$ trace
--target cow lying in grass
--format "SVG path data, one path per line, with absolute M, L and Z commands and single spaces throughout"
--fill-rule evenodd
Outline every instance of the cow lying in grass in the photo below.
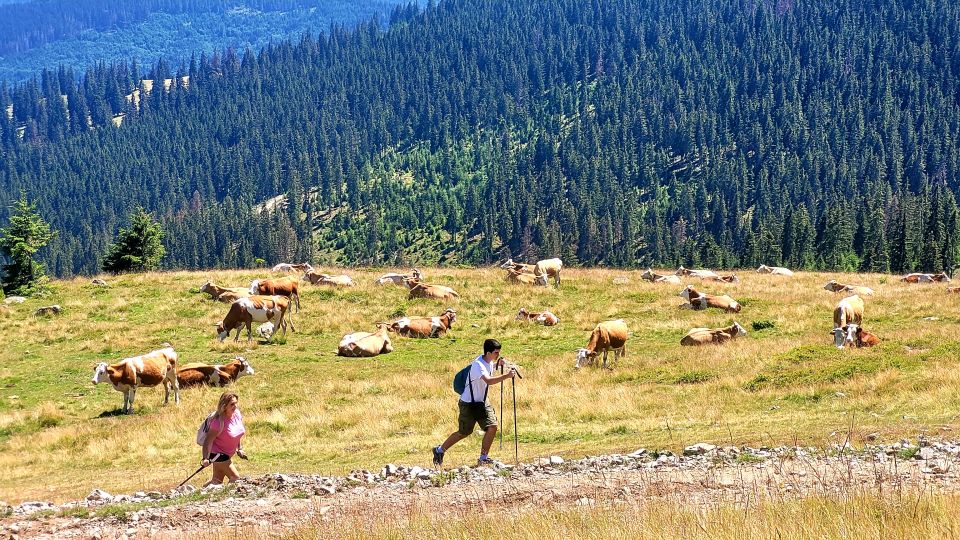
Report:
M 516 317 L 515 320 L 519 320 L 534 321 L 545 326 L 553 326 L 559 323 L 559 318 L 555 315 L 548 311 L 538 312 L 531 312 L 524 308 L 520 308 Z
M 208 281 L 199 288 L 199 292 L 206 293 L 210 295 L 213 300 L 229 304 L 240 298 L 251 296 L 248 288 L 238 288 L 222 287 L 218 286 L 211 281 Z
M 410 290 L 408 295 L 408 299 L 423 298 L 441 300 L 454 300 L 459 299 L 460 295 L 453 289 L 449 287 L 441 285 L 432 285 L 424 283 L 414 279 L 408 279 L 403 282 Z
M 914 273 L 908 274 L 900 278 L 900 281 L 908 283 L 921 283 L 944 282 L 949 282 L 952 280 L 944 271 L 936 274 L 926 273 Z
M 764 265 L 760 265 L 756 271 L 758 273 L 776 275 L 789 276 L 793 276 L 794 272 L 786 268 L 782 267 L 773 267 Z
M 304 274 L 303 280 L 315 285 L 342 287 L 353 287 L 355 284 L 351 277 L 346 275 L 333 275 L 311 271 Z
M 427 317 L 405 317 L 390 323 L 389 330 L 405 337 L 422 338 L 434 338 L 441 337 L 451 328 L 453 323 L 456 319 L 456 311 L 451 308 L 447 308 L 444 313 L 439 316 Z
M 681 265 L 675 273 L 676 276 L 682 276 L 698 278 L 714 278 L 719 277 L 719 274 L 711 270 L 705 269 L 686 269 Z
M 717 308 L 731 313 L 740 312 L 741 308 L 740 304 L 728 295 L 717 296 L 699 292 L 694 289 L 692 285 L 688 285 L 680 294 L 687 302 L 679 307 L 683 308 L 697 310 L 704 310 L 708 308 Z
M 855 346 L 858 348 L 871 347 L 880 343 L 880 339 L 874 334 L 865 330 L 858 326 L 856 333 Z
M 272 272 L 279 272 L 298 273 L 300 274 L 312 271 L 313 269 L 312 265 L 306 263 L 279 263 L 272 268 Z
M 836 280 L 830 280 L 825 284 L 824 289 L 833 292 L 837 292 L 852 293 L 859 296 L 870 296 L 874 294 L 874 292 L 871 288 L 859 285 L 851 285 L 838 283 Z
M 394 350 L 388 332 L 388 325 L 385 323 L 377 323 L 377 332 L 357 332 L 345 335 L 338 344 L 338 355 L 346 357 L 372 357 L 392 352 Z
M 251 376 L 255 374 L 254 370 L 244 357 L 237 356 L 234 360 L 224 365 L 211 365 L 199 363 L 188 364 L 180 367 L 177 371 L 177 380 L 181 388 L 200 385 L 215 386 L 224 386 L 244 376 Z
M 730 327 L 712 329 L 706 328 L 695 328 L 690 330 L 680 341 L 681 345 L 686 346 L 696 346 L 710 344 L 723 344 L 728 342 L 737 337 L 744 336 L 747 334 L 746 330 L 735 321 Z
M 165 391 L 164 404 L 168 403 L 171 387 L 175 396 L 175 403 L 179 404 L 180 400 L 177 376 L 177 367 L 178 355 L 172 347 L 166 347 L 143 355 L 124 359 L 118 363 L 109 365 L 105 362 L 98 363 L 95 368 L 92 383 L 110 382 L 117 391 L 124 393 L 124 402 L 122 412 L 126 414 L 131 414 L 137 389 L 141 387 L 151 387 L 162 383 Z
M 654 283 L 665 283 L 680 284 L 681 282 L 680 278 L 676 275 L 662 275 L 654 272 L 648 267 L 641 275 L 641 279 Z
M 576 350 L 577 354 L 575 368 L 579 368 L 585 365 L 592 365 L 599 354 L 603 353 L 603 367 L 607 369 L 607 354 L 611 349 L 614 354 L 614 362 L 625 355 L 625 344 L 628 338 L 628 328 L 622 319 L 600 322 L 592 332 L 587 347 Z
M 500 265 L 500 267 L 505 269 L 512 270 L 523 273 L 534 273 L 535 265 L 515 262 L 511 259 L 506 260 L 507 261 Z
M 375 281 L 375 285 L 384 285 L 388 283 L 401 286 L 404 285 L 404 281 L 408 279 L 413 279 L 417 281 L 422 280 L 422 274 L 419 269 L 413 268 L 410 273 L 406 274 L 392 273 L 388 273 L 381 276 Z
M 538 276 L 531 273 L 521 272 L 511 269 L 507 269 L 506 280 L 509 283 L 528 285 L 538 285 L 545 286 L 547 285 L 546 274 Z
M 235 328 L 237 332 L 234 342 L 239 340 L 241 330 L 245 325 L 248 335 L 247 340 L 252 339 L 252 322 L 260 323 L 271 322 L 275 328 L 280 328 L 285 336 L 288 323 L 292 331 L 296 331 L 291 318 L 285 318 L 291 302 L 286 298 L 281 296 L 251 296 L 237 300 L 232 304 L 226 316 L 217 326 L 218 340 L 223 341 Z

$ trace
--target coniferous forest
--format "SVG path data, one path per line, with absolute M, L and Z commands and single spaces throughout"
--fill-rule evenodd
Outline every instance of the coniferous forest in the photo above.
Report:
M 446 0 L 394 9 L 387 26 L 377 20 L 251 51 L 228 50 L 195 58 L 182 69 L 131 62 L 94 65 L 79 77 L 67 70 L 49 71 L 26 83 L 0 87 L 0 201 L 4 213 L 23 189 L 59 234 L 41 254 L 53 274 L 95 273 L 111 240 L 137 205 L 159 217 L 166 231 L 167 268 L 252 266 L 256 260 L 351 264 L 484 264 L 506 256 L 525 259 L 560 255 L 568 265 L 752 267 L 761 263 L 807 268 L 892 272 L 952 270 L 957 260 L 960 115 L 960 4 L 935 0 L 842 0 L 802 3 L 791 0 Z

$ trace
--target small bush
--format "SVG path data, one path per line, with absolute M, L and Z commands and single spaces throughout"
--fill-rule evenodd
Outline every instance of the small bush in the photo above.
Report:
M 766 329 L 771 329 L 775 328 L 775 322 L 768 320 L 760 320 L 758 321 L 753 321 L 751 324 L 752 329 L 755 331 L 760 331 Z
M 677 376 L 672 383 L 677 384 L 697 384 L 709 381 L 717 378 L 717 374 L 709 371 L 701 370 L 696 370 L 683 373 Z

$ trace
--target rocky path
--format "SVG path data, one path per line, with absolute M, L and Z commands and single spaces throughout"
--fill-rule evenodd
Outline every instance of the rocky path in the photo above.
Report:
M 232 486 L 208 488 L 197 494 L 191 486 L 171 491 L 116 496 L 95 489 L 85 500 L 58 505 L 31 501 L 7 508 L 0 525 L 0 538 L 112 539 L 117 538 L 195 538 L 218 534 L 268 536 L 298 527 L 350 520 L 364 524 L 386 513 L 399 519 L 414 512 L 437 515 L 464 515 L 473 509 L 521 511 L 534 508 L 620 504 L 638 505 L 653 500 L 671 500 L 683 505 L 752 504 L 759 500 L 824 495 L 946 493 L 960 491 L 960 442 L 920 440 L 873 446 L 857 451 L 837 446 L 827 449 L 800 447 L 757 448 L 717 447 L 703 443 L 686 448 L 682 456 L 641 450 L 628 454 L 592 456 L 568 462 L 555 455 L 515 467 L 498 463 L 493 466 L 442 471 L 388 464 L 378 471 L 355 471 L 344 477 L 274 474 L 244 479 Z

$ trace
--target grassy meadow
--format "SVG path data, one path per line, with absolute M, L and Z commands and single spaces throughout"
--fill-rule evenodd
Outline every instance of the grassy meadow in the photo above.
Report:
M 270 273 L 266 270 L 177 272 L 107 277 L 110 288 L 94 287 L 88 278 L 54 282 L 52 295 L 0 311 L 0 501 L 61 500 L 83 497 L 97 486 L 112 493 L 171 488 L 196 469 L 200 453 L 194 439 L 197 424 L 214 408 L 221 389 L 184 389 L 181 405 L 162 406 L 162 388 L 139 389 L 133 416 L 117 415 L 124 398 L 108 384 L 91 385 L 93 364 L 141 354 L 170 341 L 182 362 L 224 363 L 241 353 L 258 372 L 236 384 L 247 429 L 245 444 L 252 461 L 238 463 L 243 475 L 274 471 L 343 474 L 354 468 L 378 469 L 386 462 L 430 466 L 430 448 L 456 428 L 457 398 L 450 387 L 454 373 L 479 353 L 484 337 L 500 338 L 505 356 L 522 366 L 524 379 L 515 384 L 521 461 L 552 453 L 574 458 L 593 453 L 665 448 L 675 450 L 699 441 L 753 445 L 853 443 L 860 444 L 867 433 L 879 432 L 881 441 L 950 430 L 959 409 L 960 298 L 946 293 L 944 284 L 906 285 L 895 276 L 798 273 L 793 279 L 742 271 L 740 284 L 692 283 L 708 293 L 730 294 L 744 306 L 740 314 L 679 309 L 681 286 L 645 283 L 637 270 L 568 269 L 558 290 L 505 284 L 502 269 L 424 269 L 426 282 L 449 285 L 461 292 L 454 329 L 445 338 L 425 340 L 394 337 L 395 352 L 372 359 L 337 358 L 336 345 L 343 333 L 373 329 L 375 322 L 403 315 L 439 315 L 448 304 L 426 300 L 408 300 L 405 288 L 371 284 L 385 269 L 348 269 L 358 287 L 338 290 L 302 284 L 302 312 L 293 316 L 298 331 L 275 343 L 216 341 L 214 327 L 229 307 L 194 291 L 208 278 L 223 286 L 239 286 Z M 832 346 L 832 309 L 841 296 L 821 288 L 830 279 L 872 287 L 878 294 L 867 298 L 864 326 L 884 340 L 877 348 L 839 351 Z M 594 366 L 575 371 L 573 350 L 584 345 L 596 322 L 623 317 L 632 331 L 625 358 L 608 371 Z M 725 346 L 682 348 L 678 341 L 691 327 L 719 327 L 737 320 L 750 334 Z M 512 462 L 513 428 L 509 386 L 500 415 L 505 444 L 493 457 Z M 552 329 L 514 320 L 518 308 L 552 310 L 562 321 Z M 473 437 L 450 449 L 446 466 L 474 464 L 481 439 Z M 59 317 L 33 317 L 36 307 L 57 303 L 65 309 Z M 492 387 L 489 399 L 499 408 L 500 389 Z M 773 327 L 755 331 L 752 322 L 771 322 Z

